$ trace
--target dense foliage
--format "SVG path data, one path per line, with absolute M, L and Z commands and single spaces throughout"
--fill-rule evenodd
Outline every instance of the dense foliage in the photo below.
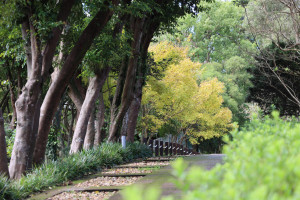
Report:
M 223 101 L 222 94 L 224 90 L 224 85 L 216 78 L 209 80 L 204 80 L 199 83 L 197 78 L 203 76 L 201 63 L 193 62 L 186 54 L 186 50 L 175 46 L 170 43 L 162 42 L 152 47 L 154 55 L 154 64 L 153 68 L 161 71 L 161 77 L 157 77 L 153 76 L 149 78 L 144 89 L 143 103 L 150 111 L 144 114 L 142 125 L 150 131 L 154 132 L 172 122 L 177 122 L 178 129 L 173 134 L 176 136 L 181 136 L 180 140 L 187 139 L 193 144 L 197 144 L 199 140 L 222 136 L 230 131 L 232 127 L 231 120 L 232 116 L 231 111 L 227 108 L 222 106 Z M 175 53 L 181 52 L 181 57 Z
M 251 36 L 245 31 L 244 20 L 244 9 L 231 2 L 217 1 L 211 3 L 202 2 L 200 5 L 206 8 L 195 17 L 188 15 L 178 20 L 178 25 L 174 34 L 169 34 L 161 35 L 158 40 L 166 41 L 171 41 L 176 44 L 188 48 L 188 54 L 194 62 L 199 62 L 203 63 L 203 76 L 199 77 L 198 81 L 210 80 L 217 77 L 219 81 L 223 82 L 225 87 L 222 96 L 224 100 L 224 106 L 229 108 L 233 115 L 233 121 L 238 122 L 241 126 L 246 121 L 245 116 L 241 108 L 246 101 L 249 94 L 249 89 L 252 85 L 251 80 L 251 72 L 254 68 L 253 57 L 248 55 L 255 53 L 255 46 L 251 40 Z
M 99 148 L 80 152 L 80 153 L 71 155 L 67 157 L 58 159 L 57 161 L 47 161 L 42 166 L 35 168 L 30 172 L 17 181 L 9 181 L 7 178 L 0 176 L 0 199 L 23 199 L 34 192 L 40 191 L 48 187 L 72 180 L 94 172 L 99 171 L 104 168 L 109 167 L 131 161 L 138 158 L 145 158 L 151 156 L 151 151 L 144 145 L 137 143 L 130 144 L 126 149 L 122 148 L 120 144 L 103 143 Z
M 195 199 L 219 199 L 223 200 L 238 199 L 273 199 L 299 199 L 299 183 L 300 175 L 298 167 L 300 160 L 299 154 L 300 150 L 299 146 L 300 140 L 300 125 L 295 118 L 288 121 L 280 119 L 278 112 L 273 112 L 271 117 L 268 116 L 263 119 L 254 118 L 253 121 L 240 131 L 237 130 L 232 133 L 233 140 L 226 139 L 227 145 L 223 148 L 226 155 L 224 165 L 219 165 L 209 171 L 196 167 L 187 170 L 187 164 L 181 160 L 177 160 L 173 165 L 173 174 L 175 177 L 174 181 L 176 185 L 183 193 L 182 199 L 188 200 Z M 137 199 L 142 199 L 142 192 L 138 192 Z M 157 199 L 154 193 L 152 200 Z M 151 190 L 157 194 L 157 190 Z M 134 192 L 135 188 L 130 191 Z

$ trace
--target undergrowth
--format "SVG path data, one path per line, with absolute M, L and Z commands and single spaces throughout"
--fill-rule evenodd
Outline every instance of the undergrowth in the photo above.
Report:
M 138 143 L 134 143 L 127 146 L 127 148 L 123 149 L 120 144 L 114 143 L 103 143 L 99 148 L 90 150 L 83 151 L 55 161 L 46 161 L 43 165 L 36 167 L 30 172 L 17 181 L 11 181 L 0 175 L 0 199 L 23 199 L 27 197 L 31 194 L 64 182 L 64 181 L 73 180 L 93 172 L 99 171 L 103 168 L 110 167 L 132 161 L 138 158 L 151 157 L 151 151 L 144 145 Z

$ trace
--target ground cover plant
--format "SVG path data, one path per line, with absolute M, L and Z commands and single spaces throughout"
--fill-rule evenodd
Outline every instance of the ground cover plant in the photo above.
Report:
M 99 171 L 104 168 L 128 162 L 138 158 L 151 157 L 151 151 L 144 145 L 136 143 L 130 144 L 127 148 L 123 149 L 119 143 L 103 143 L 99 148 L 83 151 L 55 161 L 47 161 L 42 166 L 35 168 L 29 173 L 27 175 L 16 181 L 9 181 L 4 177 L 0 177 L 0 199 L 22 199 L 33 193 L 62 183 L 65 181 L 72 180 L 83 176 L 93 172 Z
M 206 171 L 198 167 L 193 167 L 187 171 L 186 169 L 187 165 L 184 161 L 179 159 L 173 163 L 173 174 L 175 177 L 174 182 L 177 187 L 182 191 L 183 195 L 181 199 L 185 200 L 202 199 L 213 199 L 223 200 L 242 199 L 246 200 L 261 199 L 270 199 L 274 200 L 285 199 L 300 199 L 300 171 L 299 167 L 300 161 L 300 124 L 295 121 L 297 120 L 285 121 L 279 118 L 279 113 L 274 112 L 271 117 L 266 117 L 263 119 L 253 119 L 250 124 L 240 131 L 232 132 L 233 140 L 226 139 L 227 144 L 224 148 L 224 152 L 226 156 L 224 165 L 218 165 L 210 171 Z M 124 192 L 125 199 L 145 199 L 142 191 L 137 188 L 132 188 Z M 157 199 L 159 191 L 151 188 L 153 195 L 147 200 Z M 173 199 L 173 197 L 168 197 L 165 199 Z

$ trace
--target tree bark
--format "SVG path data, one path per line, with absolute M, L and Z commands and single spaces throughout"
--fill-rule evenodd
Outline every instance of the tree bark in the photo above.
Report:
M 33 125 L 31 134 L 30 136 L 31 140 L 29 152 L 27 165 L 27 169 L 31 169 L 33 164 L 32 161 L 33 155 L 35 144 L 36 139 L 38 130 L 39 124 L 40 108 L 42 103 L 42 97 L 40 96 L 36 105 L 35 109 Z
M 126 137 L 127 142 L 132 143 L 134 142 L 135 128 L 136 130 L 137 121 L 139 113 L 139 111 L 141 103 L 141 98 L 139 97 L 136 98 L 135 97 L 131 104 L 129 109 L 129 113 L 127 129 L 126 135 L 127 133 L 127 139 Z
M 37 37 L 37 34 L 33 25 L 29 21 L 30 16 L 29 14 L 28 19 L 30 33 L 32 64 L 27 67 L 30 72 L 28 80 L 23 89 L 21 94 L 16 102 L 16 107 L 18 119 L 15 140 L 11 159 L 9 169 L 11 178 L 16 179 L 20 178 L 25 171 L 27 166 L 31 140 L 30 135 L 32 133 L 32 129 L 34 120 L 34 116 L 36 104 L 40 95 L 41 67 L 41 58 L 40 43 Z M 27 24 L 25 21 L 23 28 L 27 28 Z M 28 34 L 28 30 L 22 32 L 25 32 Z
M 9 85 L 10 95 L 12 110 L 13 108 L 13 113 L 10 125 L 10 129 L 13 130 L 15 129 L 15 123 L 17 119 L 16 106 L 15 108 L 16 97 L 14 91 L 13 82 L 13 78 L 10 70 L 8 66 L 7 65 L 8 69 L 8 73 L 7 76 L 10 83 Z
M 22 77 L 21 76 L 21 71 L 22 69 L 19 65 L 17 75 L 18 76 L 17 80 L 18 84 L 18 96 L 22 95 L 21 94 L 22 89 L 23 85 Z
M 95 104 L 95 102 L 106 79 L 110 70 L 110 67 L 105 67 L 105 68 L 100 71 L 100 72 L 96 73 L 96 76 L 90 79 L 89 87 L 88 88 L 85 99 L 81 108 L 80 113 L 76 126 L 71 146 L 70 153 L 70 154 L 78 152 L 82 149 L 82 147 L 86 133 L 88 122 L 89 119 Z M 93 136 L 89 136 L 87 137 L 91 137 Z M 89 140 L 90 138 L 86 139 Z
M 105 106 L 103 98 L 103 95 L 102 90 L 99 95 L 99 104 L 98 108 L 97 117 L 96 131 L 94 141 L 94 147 L 98 147 L 102 141 L 103 139 L 102 133 L 102 129 L 104 125 L 105 117 Z
M 9 176 L 8 167 L 7 154 L 6 147 L 5 132 L 4 125 L 4 121 L 1 109 L 0 110 L 0 174 L 4 174 L 5 176 Z
M 87 129 L 86 135 L 84 141 L 83 147 L 85 150 L 92 149 L 93 147 L 95 135 L 95 116 L 93 112 L 92 110 L 92 112 L 89 119 Z
M 36 145 L 34 153 L 34 163 L 39 164 L 43 163 L 45 153 L 48 136 L 50 129 L 51 122 L 54 116 L 54 114 L 59 104 L 59 101 L 65 90 L 69 82 L 83 58 L 85 54 L 92 44 L 95 37 L 99 35 L 101 31 L 105 26 L 112 16 L 113 12 L 108 6 L 102 10 L 98 12 L 85 29 L 74 46 L 67 58 L 60 71 L 59 75 L 56 79 L 51 85 L 46 95 L 43 103 L 41 108 L 40 123 Z M 118 1 L 113 1 L 114 6 L 118 4 Z
M 141 65 L 138 70 L 137 77 L 135 85 L 134 97 L 128 110 L 129 115 L 128 118 L 128 123 L 126 131 L 127 139 L 126 137 L 127 142 L 132 143 L 134 142 L 134 136 L 137 123 L 142 96 L 142 90 L 145 80 L 145 69 L 143 70 Z M 146 65 L 146 61 L 148 45 L 145 42 L 142 47 L 142 55 L 141 62 L 142 64 L 144 61 L 144 65 Z
M 122 96 L 121 103 L 119 110 L 116 112 L 117 109 L 113 110 L 112 109 L 110 124 L 108 141 L 113 141 L 119 127 L 130 105 L 130 103 L 133 97 L 133 90 L 135 81 L 137 65 L 138 63 L 140 47 L 142 35 L 143 31 L 142 30 L 144 23 L 145 19 L 137 18 L 138 19 L 134 18 L 131 23 L 131 29 L 134 33 L 134 38 L 131 44 L 132 52 L 132 56 L 129 58 L 127 71 L 126 73 L 126 77 L 124 85 L 122 92 Z
M 62 26 L 55 27 L 52 31 L 52 37 L 47 42 L 43 52 L 40 50 L 42 49 L 40 39 L 37 31 L 30 18 L 36 13 L 31 13 L 34 11 L 33 4 L 28 4 L 26 16 L 22 25 L 22 36 L 25 41 L 25 50 L 27 57 L 27 74 L 28 80 L 22 90 L 22 93 L 16 102 L 16 108 L 18 119 L 15 140 L 10 165 L 9 167 L 10 177 L 16 179 L 20 178 L 28 166 L 29 159 L 31 159 L 30 148 L 34 148 L 35 143 L 32 138 L 33 132 L 33 128 L 35 125 L 34 120 L 36 116 L 36 111 L 40 109 L 36 107 L 43 85 L 43 80 L 47 77 L 49 68 L 52 64 L 53 56 L 61 35 L 62 30 Z M 63 0 L 58 16 L 58 21 L 65 21 L 70 13 L 70 12 L 75 0 Z M 42 70 L 47 71 L 42 75 Z
M 81 73 L 79 72 L 77 73 L 76 73 L 74 77 L 71 81 L 68 88 L 69 88 L 68 93 L 68 94 L 75 106 L 76 107 L 77 115 L 75 120 L 77 121 L 79 116 L 80 111 L 84 100 L 85 99 L 86 89 L 83 85 L 83 84 L 80 78 L 78 78 L 78 75 Z
M 129 59 L 127 72 L 125 82 L 122 93 L 121 106 L 117 113 L 117 108 L 114 108 L 114 110 L 111 110 L 111 118 L 108 141 L 113 141 L 121 122 L 132 101 L 134 97 L 134 91 L 137 86 L 135 83 L 140 83 L 142 88 L 144 80 L 143 80 L 145 73 L 146 69 L 146 59 L 149 45 L 151 41 L 156 30 L 159 28 L 160 22 L 152 20 L 154 16 L 151 16 L 145 19 L 135 19 L 134 23 L 131 27 L 131 30 L 134 30 L 134 40 L 132 43 L 133 56 Z M 141 76 L 136 82 L 136 75 Z M 142 60 L 138 63 L 138 59 Z M 138 69 L 138 74 L 135 73 Z M 133 125 L 135 126 L 133 122 L 132 126 Z M 141 53 L 141 55 L 138 54 Z
M 129 118 L 129 114 L 130 110 L 128 109 L 123 119 L 122 124 L 121 132 L 121 136 L 126 136 L 127 134 L 128 122 Z

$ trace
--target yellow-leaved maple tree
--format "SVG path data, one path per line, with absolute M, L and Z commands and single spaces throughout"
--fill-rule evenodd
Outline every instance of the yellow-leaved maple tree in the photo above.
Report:
M 231 120 L 232 116 L 231 111 L 227 108 L 222 107 L 223 99 L 221 95 L 225 86 L 215 78 L 201 83 L 197 83 L 197 77 L 201 76 L 201 64 L 193 62 L 186 56 L 186 50 L 176 47 L 169 43 L 161 43 L 156 46 L 152 47 L 154 55 L 154 63 L 156 63 L 156 69 L 161 69 L 162 78 L 158 79 L 154 77 L 149 78 L 143 92 L 143 104 L 147 106 L 152 111 L 145 114 L 142 121 L 142 126 L 147 126 L 149 132 L 156 131 L 165 123 L 171 120 L 175 120 L 180 123 L 177 135 L 181 135 L 181 138 L 188 138 L 192 144 L 196 144 L 202 139 L 208 139 L 214 137 L 219 137 L 229 132 L 232 128 Z M 181 53 L 180 57 L 175 54 L 174 52 Z M 162 62 L 165 66 L 161 67 L 158 65 Z

